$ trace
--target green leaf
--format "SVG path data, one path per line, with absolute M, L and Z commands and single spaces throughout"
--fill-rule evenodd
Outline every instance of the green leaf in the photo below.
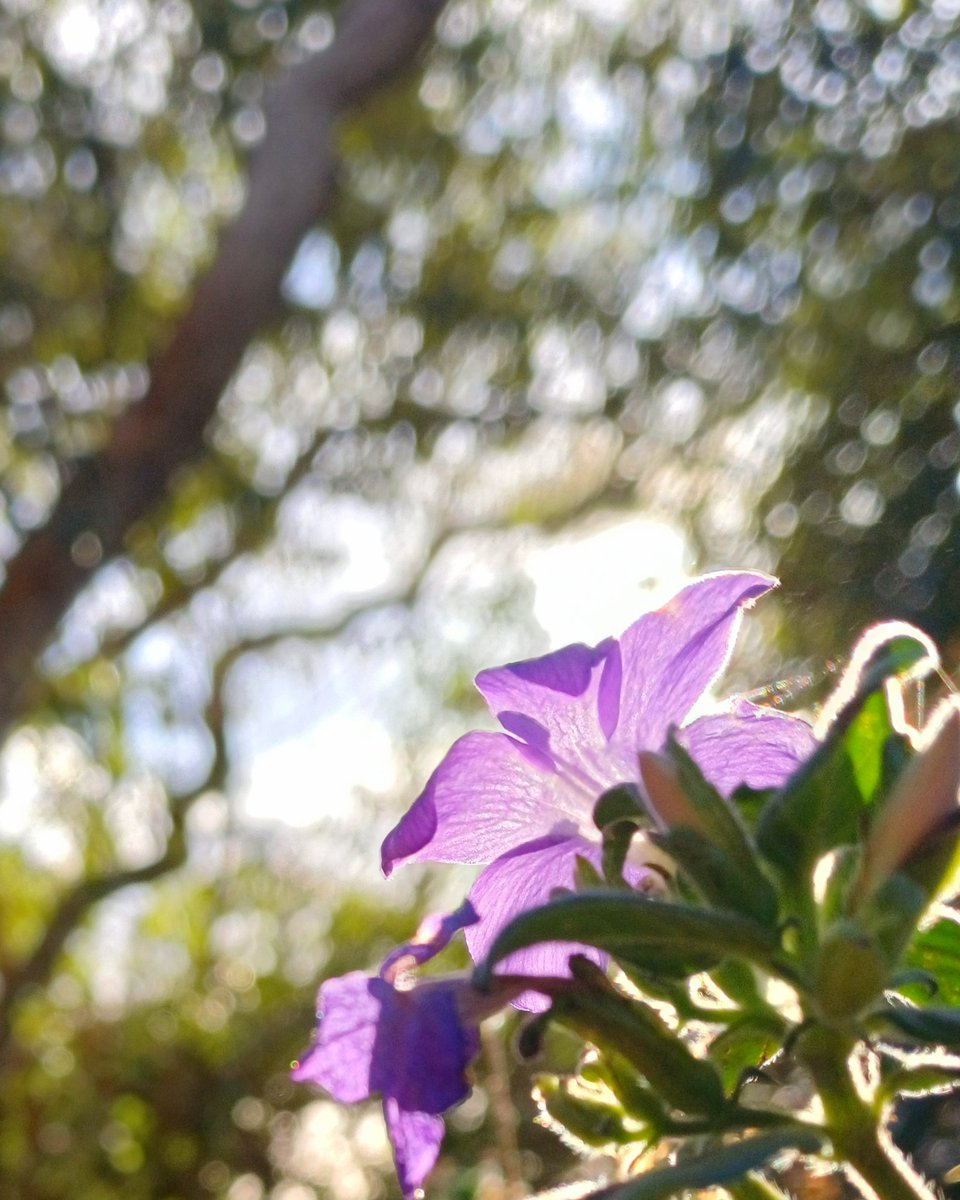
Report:
M 734 790 L 730 797 L 730 801 L 748 828 L 754 832 L 760 816 L 765 806 L 776 792 L 776 789 L 767 788 L 763 789 L 755 789 L 746 784 L 742 784 Z
M 600 1076 L 621 1103 L 626 1113 L 635 1119 L 644 1122 L 658 1136 L 667 1119 L 663 1104 L 644 1084 L 642 1078 L 628 1060 L 614 1050 L 606 1050 L 597 1060 L 597 1066 Z
M 582 891 L 594 890 L 605 887 L 605 881 L 602 875 L 596 868 L 592 862 L 584 856 L 579 854 L 575 856 L 574 883 L 577 890 Z
M 712 979 L 724 994 L 741 1007 L 748 1010 L 767 1009 L 768 1005 L 762 994 L 756 973 L 747 963 L 729 959 L 710 972 Z
M 542 1075 L 534 1077 L 534 1097 L 539 1107 L 555 1122 L 585 1146 L 598 1149 L 648 1140 L 641 1130 L 628 1130 L 624 1123 L 624 1113 L 616 1104 L 583 1086 L 577 1087 L 574 1081 L 554 1075 Z
M 807 881 L 817 860 L 831 849 L 858 841 L 862 817 L 891 785 L 891 776 L 903 765 L 905 744 L 894 729 L 883 691 L 886 680 L 930 661 L 932 649 L 925 635 L 898 621 L 869 630 L 854 653 L 854 664 L 825 708 L 837 710 L 824 741 L 793 777 L 765 805 L 758 820 L 756 835 L 760 852 L 792 881 Z
M 646 950 L 667 958 L 740 957 L 766 964 L 779 948 L 776 933 L 736 913 L 705 910 L 669 903 L 631 892 L 587 892 L 563 897 L 523 913 L 507 924 L 496 938 L 485 960 L 477 968 L 475 979 L 481 988 L 488 982 L 497 963 L 513 952 L 546 941 L 573 941 L 589 945 L 643 966 Z
M 650 840 L 672 857 L 707 902 L 713 906 L 737 911 L 771 927 L 777 925 L 778 899 L 775 890 L 754 862 L 747 863 L 730 855 L 696 830 L 682 825 L 668 830 L 649 834 Z
M 821 930 L 825 930 L 834 922 L 847 914 L 847 901 L 851 885 L 861 868 L 862 853 L 861 846 L 842 846 L 834 852 L 828 865 L 829 869 L 823 880 L 823 894 L 819 906 L 819 923 Z
M 695 816 L 698 831 L 746 873 L 748 886 L 762 891 L 765 884 L 775 904 L 775 897 L 760 869 L 757 853 L 737 812 L 705 778 L 698 765 L 689 754 L 676 740 L 672 730 L 667 741 L 666 752 L 676 768 L 680 787 Z
M 913 964 L 903 962 L 904 949 L 914 934 L 917 923 L 928 906 L 929 897 L 920 884 L 902 872 L 894 872 L 857 911 L 857 919 L 868 935 L 874 938 L 884 953 L 890 971 Z
M 814 865 L 823 854 L 837 846 L 854 842 L 859 832 L 858 819 L 863 807 L 863 800 L 858 788 L 852 762 L 842 735 L 838 734 L 822 743 L 807 762 L 766 805 L 759 819 L 756 836 L 761 853 L 790 879 L 808 883 Z
M 883 691 L 876 691 L 868 695 L 856 720 L 847 734 L 846 743 L 858 789 L 862 797 L 869 803 L 874 799 L 885 780 L 884 748 L 891 736 L 898 750 L 902 750 L 902 741 L 893 728 L 887 703 Z M 878 746 L 882 751 L 877 753 Z
M 850 905 L 854 912 L 874 893 L 891 874 L 899 871 L 912 877 L 930 899 L 948 883 L 952 858 L 958 842 L 960 811 L 957 807 L 957 794 L 960 777 L 960 708 L 952 701 L 942 707 L 925 732 L 925 744 L 900 773 L 891 792 L 875 810 L 864 845 L 862 871 L 851 888 Z
M 643 1173 L 624 1183 L 603 1189 L 592 1196 L 590 1200 L 666 1200 L 684 1191 L 707 1188 L 735 1181 L 750 1172 L 764 1167 L 779 1154 L 791 1149 L 807 1154 L 819 1153 L 824 1144 L 824 1138 L 818 1131 L 797 1125 L 780 1130 L 772 1130 L 730 1145 L 718 1146 L 698 1156 L 672 1166 Z
M 733 1092 L 741 1080 L 745 1072 L 759 1067 L 781 1048 L 786 1027 L 785 1023 L 777 1020 L 771 1015 L 756 1015 L 750 1014 L 734 1022 L 711 1042 L 707 1053 L 718 1069 L 727 1092 Z
M 728 1182 L 726 1189 L 732 1200 L 788 1200 L 786 1193 L 769 1181 L 755 1174 L 747 1174 L 738 1181 Z
M 890 621 L 873 627 L 865 632 L 854 651 L 854 658 L 867 644 L 875 647 L 865 663 L 861 677 L 861 690 L 874 690 L 886 679 L 895 675 L 913 677 L 915 668 L 925 663 L 935 664 L 937 660 L 936 650 L 924 632 L 901 621 Z M 927 675 L 931 669 L 928 665 L 923 673 Z
M 928 1045 L 941 1046 L 948 1049 L 960 1049 L 960 1010 L 952 1008 L 917 1008 L 901 1004 L 891 1003 L 883 1012 L 884 1017 L 899 1030 Z
M 690 977 L 708 969 L 715 971 L 718 965 L 715 956 L 708 959 L 705 955 L 699 962 L 664 958 L 663 964 L 656 970 L 642 968 L 623 959 L 618 959 L 618 966 L 629 981 L 644 997 L 665 1001 L 672 1005 L 681 1020 L 692 1019 L 698 1015 L 698 1007 L 691 997 L 687 981 Z
M 641 1074 L 656 1094 L 668 1104 L 683 1113 L 701 1115 L 717 1114 L 724 1106 L 725 1098 L 719 1075 L 711 1063 L 694 1056 L 686 1044 L 669 1027 L 651 1006 L 631 1000 L 615 989 L 596 965 L 576 955 L 570 962 L 579 987 L 554 998 L 549 1017 L 571 1029 L 598 1047 L 602 1053 L 616 1052 Z
M 904 959 L 905 966 L 927 972 L 937 981 L 939 1001 L 949 1005 L 960 1005 L 960 914 L 949 908 L 941 907 L 939 918 L 914 936 L 907 949 Z M 922 999 L 928 994 L 925 990 L 918 993 Z M 906 993 L 916 998 L 912 990 Z
M 902 1096 L 921 1096 L 935 1094 L 955 1089 L 960 1085 L 960 1068 L 946 1064 L 938 1065 L 931 1063 L 916 1064 L 910 1063 L 904 1066 L 897 1066 L 882 1078 L 877 1088 L 876 1099 L 878 1105 L 889 1103 Z

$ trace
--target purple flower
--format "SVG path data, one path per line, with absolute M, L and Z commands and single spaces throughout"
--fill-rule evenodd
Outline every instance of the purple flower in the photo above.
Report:
M 469 902 L 449 916 L 426 918 L 413 940 L 387 956 L 378 977 L 356 972 L 324 982 L 318 996 L 318 1030 L 310 1052 L 293 1068 L 293 1079 L 317 1083 L 339 1101 L 356 1102 L 380 1092 L 399 1179 L 407 1197 L 420 1187 L 437 1159 L 444 1129 L 441 1114 L 464 1099 L 471 1088 L 465 1072 L 479 1050 L 478 1020 L 501 1007 L 515 994 L 480 996 L 465 979 L 440 979 L 409 986 L 409 969 L 428 960 L 441 950 L 457 930 L 478 920 Z
M 593 806 L 602 793 L 620 782 L 640 784 L 638 751 L 660 751 L 671 727 L 680 726 L 679 739 L 711 782 L 726 795 L 742 782 L 758 788 L 780 785 L 814 746 L 812 731 L 805 722 L 741 701 L 682 725 L 727 662 L 743 610 L 777 582 L 768 576 L 749 573 L 723 573 L 705 576 L 682 590 L 662 608 L 641 617 L 618 639 L 609 638 L 593 648 L 578 643 L 542 657 L 481 672 L 476 684 L 505 732 L 471 732 L 456 741 L 414 804 L 383 842 L 381 863 L 387 875 L 400 862 L 434 861 L 485 864 L 469 896 L 481 920 L 465 934 L 471 954 L 479 962 L 502 926 L 519 912 L 545 901 L 556 887 L 571 887 L 577 855 L 599 862 L 599 836 L 591 821 Z M 562 975 L 571 946 L 549 942 L 509 957 L 503 968 L 528 975 Z M 633 882 L 643 874 L 634 867 Z

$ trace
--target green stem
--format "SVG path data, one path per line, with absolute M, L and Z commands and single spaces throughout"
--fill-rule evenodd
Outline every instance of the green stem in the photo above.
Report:
M 818 952 L 818 916 L 816 902 L 806 883 L 801 883 L 796 886 L 788 887 L 786 906 L 796 920 L 791 929 L 792 937 L 787 939 L 794 942 L 794 953 L 801 966 L 801 974 L 810 974 L 814 969 Z M 794 977 L 790 982 L 796 983 L 796 971 L 790 970 Z M 778 964 L 781 969 L 789 965 L 782 962 Z
M 856 1041 L 846 1034 L 817 1025 L 806 1031 L 798 1041 L 796 1050 L 799 1061 L 811 1072 L 822 1103 L 836 1161 L 849 1165 L 877 1200 L 936 1200 L 935 1192 L 909 1166 L 883 1130 L 878 1112 L 859 1092 L 852 1077 L 850 1062 Z

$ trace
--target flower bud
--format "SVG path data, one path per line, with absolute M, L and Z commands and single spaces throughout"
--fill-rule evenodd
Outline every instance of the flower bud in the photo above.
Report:
M 639 768 L 646 798 L 654 816 L 662 828 L 667 829 L 678 826 L 691 828 L 706 836 L 710 832 L 682 789 L 676 765 L 665 755 L 644 750 L 639 755 Z
M 874 942 L 856 922 L 850 919 L 841 919 L 832 925 L 821 943 L 815 978 L 815 991 L 821 1014 L 829 1020 L 853 1018 L 877 998 L 883 989 L 886 979 L 884 956 Z

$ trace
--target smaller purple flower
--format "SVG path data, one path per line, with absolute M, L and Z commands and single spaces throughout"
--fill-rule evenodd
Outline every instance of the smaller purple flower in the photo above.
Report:
M 313 1046 L 292 1071 L 294 1080 L 317 1083 L 339 1101 L 353 1103 L 380 1093 L 400 1183 L 406 1197 L 419 1188 L 436 1161 L 443 1135 L 442 1113 L 462 1101 L 470 1091 L 466 1070 L 479 1051 L 478 1022 L 507 1003 L 513 996 L 481 995 L 463 978 L 435 979 L 413 985 L 410 970 L 435 956 L 458 930 L 477 921 L 477 915 L 468 901 L 455 912 L 445 917 L 427 916 L 412 940 L 387 956 L 377 977 L 355 972 L 324 982 L 318 994 L 318 1028 Z

